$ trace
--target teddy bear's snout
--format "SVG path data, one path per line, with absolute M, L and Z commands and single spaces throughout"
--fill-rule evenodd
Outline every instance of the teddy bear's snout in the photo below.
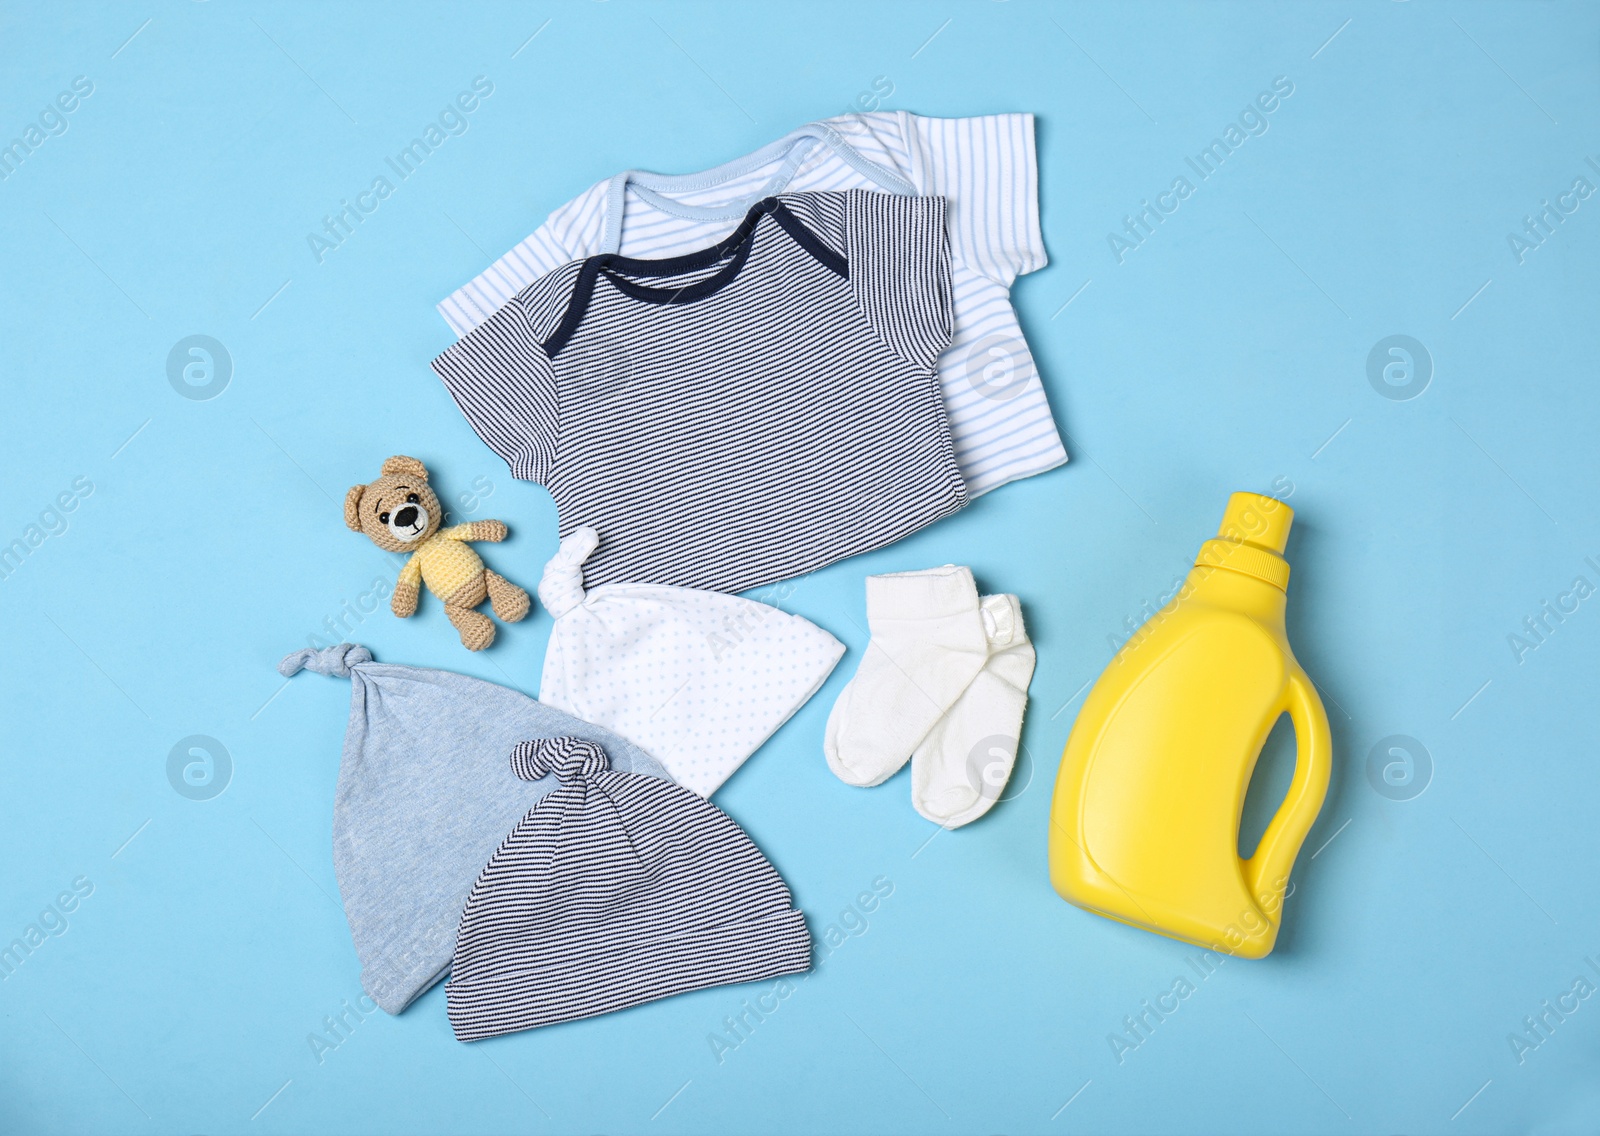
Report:
M 401 541 L 409 541 L 426 529 L 430 519 L 427 511 L 418 505 L 406 504 L 392 514 L 387 526 L 392 534 Z

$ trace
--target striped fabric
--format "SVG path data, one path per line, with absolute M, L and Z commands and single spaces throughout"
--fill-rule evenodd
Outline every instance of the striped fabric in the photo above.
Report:
M 804 972 L 810 968 L 811 942 L 803 914 L 793 908 L 789 888 L 737 823 L 687 789 L 651 778 L 606 770 L 603 750 L 577 738 L 519 744 L 512 762 L 521 774 L 552 769 L 562 785 L 531 809 L 488 861 L 465 904 L 447 994 L 448 1017 L 458 1040 L 471 1041 L 618 1010 L 686 991 Z
M 563 537 L 584 526 L 598 530 L 603 541 L 584 569 L 588 584 L 653 583 L 735 592 L 800 575 L 851 555 L 884 546 L 960 508 L 967 500 L 934 367 L 950 331 L 950 284 L 942 199 L 851 191 L 764 199 L 728 238 L 699 253 L 651 262 L 608 255 L 566 265 L 540 279 L 432 364 L 473 426 L 518 477 L 545 484 L 557 504 Z
M 1062 464 L 1067 457 L 1008 293 L 1016 277 L 1044 267 L 1047 261 L 1039 226 L 1039 193 L 1033 115 L 1011 114 L 955 119 L 926 118 L 901 111 L 842 116 L 809 125 L 755 153 L 705 173 L 675 177 L 626 170 L 558 208 L 538 230 L 437 306 L 457 336 L 464 336 L 488 320 L 526 286 L 569 262 L 609 252 L 644 258 L 668 257 L 699 249 L 731 232 L 753 202 L 770 194 L 864 189 L 947 198 L 955 324 L 952 338 L 938 365 L 959 464 L 972 496 Z
M 553 773 L 559 777 L 563 774 L 586 777 L 605 770 L 608 766 L 608 760 L 602 747 L 590 740 L 573 736 L 522 741 L 513 747 L 510 757 L 513 772 L 522 780 L 535 781 Z

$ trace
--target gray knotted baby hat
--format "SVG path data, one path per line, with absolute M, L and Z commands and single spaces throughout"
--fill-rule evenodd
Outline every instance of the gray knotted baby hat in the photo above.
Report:
M 288 678 L 303 669 L 352 680 L 351 709 L 337 783 L 333 822 L 333 852 L 336 875 L 361 968 L 361 984 L 383 1010 L 395 1015 L 438 980 L 450 966 L 464 903 L 484 865 L 529 808 L 559 785 L 555 775 L 527 781 L 508 768 L 505 755 L 514 743 L 533 737 L 577 736 L 604 746 L 619 767 L 652 778 L 671 779 L 663 767 L 641 749 L 610 732 L 502 686 L 441 670 L 375 663 L 365 646 L 342 644 L 321 650 L 305 648 L 284 658 L 277 669 Z
M 725 813 L 684 786 L 608 768 L 607 752 L 591 739 L 568 737 L 522 741 L 511 750 L 510 765 L 522 779 L 560 778 L 561 786 L 529 810 L 485 865 L 465 905 L 447 995 L 448 1015 L 458 1040 L 470 1041 L 613 1011 L 683 992 L 804 972 L 810 968 L 811 941 L 803 914 L 793 907 L 788 886 L 746 833 Z

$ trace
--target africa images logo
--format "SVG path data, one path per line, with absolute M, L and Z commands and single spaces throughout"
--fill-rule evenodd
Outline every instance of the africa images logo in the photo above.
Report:
M 174 790 L 187 799 L 198 801 L 210 800 L 220 795 L 230 782 L 233 766 L 231 755 L 220 741 L 210 736 L 197 734 L 181 738 L 169 751 L 166 767 L 168 780 Z
M 221 342 L 208 335 L 194 334 L 179 340 L 169 351 L 166 367 L 169 383 L 180 396 L 193 401 L 207 401 L 220 395 L 229 385 L 233 371 L 232 355 Z
M 1378 394 L 1392 401 L 1408 401 L 1419 396 L 1427 389 L 1433 374 L 1433 361 L 1430 353 L 1420 341 L 1409 335 L 1395 334 L 1378 341 L 1369 352 L 1366 369 L 1369 383 Z

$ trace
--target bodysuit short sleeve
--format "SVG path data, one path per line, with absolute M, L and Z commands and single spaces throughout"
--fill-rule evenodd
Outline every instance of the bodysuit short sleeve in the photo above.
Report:
M 516 298 L 434 360 L 432 366 L 480 438 L 506 462 L 515 478 L 545 483 L 554 465 L 560 406 L 556 380 L 550 361 L 521 297 Z
M 1017 276 L 1043 268 L 1048 260 L 1040 228 L 1038 168 L 1034 116 L 1023 112 L 952 119 L 903 114 L 910 178 L 920 194 L 943 196 L 949 201 L 948 229 L 956 260 L 982 275 L 1009 288 Z
M 901 356 L 931 370 L 952 336 L 953 312 L 949 248 L 945 226 L 946 204 L 942 197 L 913 197 L 853 190 L 846 195 L 844 226 L 850 287 L 858 305 L 882 338 Z

